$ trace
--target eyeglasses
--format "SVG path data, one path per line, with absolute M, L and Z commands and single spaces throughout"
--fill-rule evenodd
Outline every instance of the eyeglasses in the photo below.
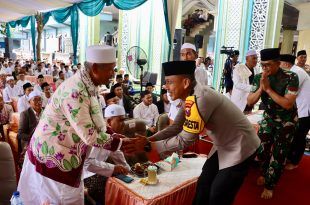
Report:
M 269 68 L 273 66 L 274 64 L 274 62 L 269 62 L 265 63 L 261 63 L 262 68 L 266 67 Z

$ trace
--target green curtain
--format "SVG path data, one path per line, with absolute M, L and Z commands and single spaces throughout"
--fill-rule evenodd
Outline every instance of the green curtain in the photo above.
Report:
M 68 7 L 52 11 L 44 13 L 43 14 L 43 24 L 45 25 L 48 21 L 51 16 L 55 19 L 56 22 L 60 23 L 64 23 L 68 18 L 71 14 L 71 12 L 72 6 L 71 6 L 69 7 Z
M 70 16 L 71 20 L 71 33 L 73 49 L 73 63 L 77 65 L 77 48 L 78 40 L 79 18 L 78 9 L 86 15 L 89 16 L 95 16 L 99 14 L 102 10 L 104 6 L 109 6 L 113 4 L 116 8 L 123 10 L 130 10 L 135 8 L 141 5 L 148 0 L 85 0 L 79 3 L 71 5 L 72 6 L 56 10 L 44 13 L 43 14 L 43 24 L 45 25 L 48 21 L 51 15 L 55 20 L 56 22 L 60 23 L 64 23 Z M 34 54 L 34 58 L 36 61 L 35 38 L 36 33 L 35 26 L 35 16 L 28 16 L 18 20 L 7 23 L 7 36 L 9 37 L 11 36 L 10 32 L 9 27 L 15 28 L 17 25 L 21 25 L 25 28 L 31 20 L 31 29 L 32 43 Z M 166 27 L 168 22 L 167 31 L 170 33 L 168 20 L 166 20 Z M 171 47 L 171 40 L 169 37 L 169 43 Z M 165 13 L 165 18 L 167 16 Z
M 6 24 L 7 36 L 9 38 L 11 37 L 10 28 L 10 27 L 15 28 L 20 25 L 20 26 L 24 27 L 28 27 L 27 26 L 30 20 L 31 33 L 32 43 L 32 44 L 34 56 L 34 60 L 36 61 L 36 50 L 35 41 L 36 35 L 35 22 L 36 24 L 35 17 L 33 16 L 27 16 L 21 19 L 16 21 L 12 21 Z
M 55 20 L 56 22 L 61 23 L 65 22 L 71 14 L 71 12 L 72 6 L 68 7 L 65 8 L 52 11 L 51 14 Z
M 163 7 L 165 19 L 165 23 L 166 31 L 169 45 L 168 58 L 168 62 L 170 59 L 172 45 L 172 42 L 170 28 L 168 14 L 168 7 L 167 0 L 162 0 L 163 4 Z
M 55 21 L 59 23 L 64 23 L 70 16 L 71 20 L 71 24 L 70 26 L 71 34 L 73 49 L 73 62 L 76 66 L 77 62 L 77 54 L 78 34 L 78 26 L 79 18 L 78 14 L 77 5 L 75 4 L 72 6 L 56 10 L 49 12 L 43 13 L 43 24 L 45 25 L 48 21 L 51 16 L 55 19 Z
M 6 23 L 6 37 L 9 38 L 11 37 L 11 35 L 9 23 Z
M 35 16 L 31 16 L 31 30 L 32 44 L 34 57 L 34 61 L 36 61 L 37 60 L 36 55 L 36 42 L 35 44 L 36 40 L 36 30 L 35 25 L 36 23 Z
M 21 25 L 22 27 L 26 27 L 28 24 L 31 18 L 31 16 L 26 16 L 28 17 L 25 17 L 19 20 L 15 21 L 9 22 L 9 24 L 12 28 L 16 28 L 14 27 Z
M 23 27 L 26 27 L 28 24 L 31 18 L 31 16 L 26 16 L 28 17 L 25 17 L 19 20 L 6 23 L 6 35 L 9 39 L 11 36 L 10 27 L 15 28 L 20 25 Z
M 77 4 L 77 5 L 81 12 L 82 12 L 87 16 L 95 16 L 99 14 L 102 10 L 105 5 L 108 6 L 112 5 L 110 0 L 85 0 L 81 2 Z
M 79 20 L 78 7 L 77 5 L 73 5 L 71 9 L 71 34 L 73 49 L 73 62 L 76 66 L 77 62 L 78 64 L 77 59 L 77 52 L 78 36 Z
M 113 5 L 117 8 L 121 10 L 130 10 L 135 8 L 141 5 L 147 1 L 148 0 L 109 0 L 112 1 Z

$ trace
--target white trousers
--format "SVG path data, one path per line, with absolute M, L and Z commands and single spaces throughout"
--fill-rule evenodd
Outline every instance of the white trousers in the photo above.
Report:
M 60 183 L 48 178 L 43 176 L 35 170 L 35 166 L 30 162 L 26 152 L 25 158 L 18 186 L 18 190 L 20 193 L 24 205 L 41 205 L 45 203 L 52 205 L 84 205 L 84 187 L 83 180 L 81 181 L 80 186 L 76 188 Z

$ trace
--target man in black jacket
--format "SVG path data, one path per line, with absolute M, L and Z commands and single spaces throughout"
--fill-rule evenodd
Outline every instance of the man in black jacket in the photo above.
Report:
M 20 115 L 19 127 L 18 132 L 18 139 L 20 140 L 21 144 L 21 151 L 26 146 L 30 140 L 32 132 L 33 132 L 37 125 L 42 112 L 42 100 L 41 95 L 40 93 L 36 91 L 32 91 L 29 95 L 29 100 L 30 106 L 27 110 L 23 111 Z
M 168 113 L 169 113 L 170 107 L 170 101 L 168 99 L 167 94 L 167 90 L 163 89 L 162 89 L 161 93 L 161 97 L 160 101 L 157 102 L 156 105 L 158 109 L 159 113 L 159 114 Z
M 152 100 L 154 104 L 157 104 L 158 100 L 157 99 L 157 95 L 153 93 L 154 89 L 154 85 L 150 82 L 149 81 L 146 85 L 145 91 L 146 90 L 148 90 L 152 95 Z
M 111 92 L 114 92 L 116 96 L 120 99 L 118 104 L 124 107 L 125 110 L 127 115 L 132 118 L 133 117 L 133 113 L 134 103 L 132 99 L 128 96 L 123 93 L 123 89 L 121 84 L 119 83 L 117 83 L 111 88 Z

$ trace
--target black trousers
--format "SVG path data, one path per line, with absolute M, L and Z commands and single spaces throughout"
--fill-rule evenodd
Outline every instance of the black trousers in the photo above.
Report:
M 309 131 L 310 127 L 310 116 L 306 117 L 300 118 L 298 120 L 298 125 L 295 136 L 294 137 L 291 145 L 291 149 L 289 154 L 288 157 L 292 164 L 297 165 L 298 165 L 301 160 L 305 150 L 306 142 L 306 136 Z
M 231 205 L 233 202 L 243 182 L 246 175 L 247 175 L 249 166 L 251 162 L 254 158 L 255 154 L 254 154 L 243 162 L 234 166 L 219 170 L 218 155 L 216 151 L 206 162 L 203 167 L 201 175 L 198 179 L 195 198 L 194 197 L 193 205 Z
M 96 174 L 92 176 L 85 179 L 84 180 L 84 188 L 85 186 L 88 190 L 89 195 L 95 200 L 97 205 L 104 205 L 105 203 L 105 188 L 108 177 L 103 176 Z

